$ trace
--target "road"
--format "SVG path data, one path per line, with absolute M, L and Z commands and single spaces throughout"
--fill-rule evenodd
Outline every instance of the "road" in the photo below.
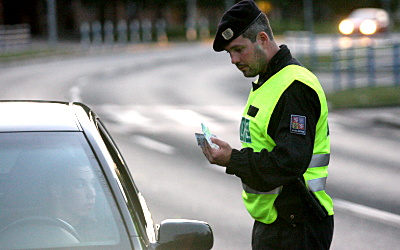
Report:
M 59 58 L 51 58 L 18 64 L 3 65 L 0 69 L 0 99 L 37 99 L 71 101 L 81 101 L 92 107 L 103 119 L 122 152 L 140 189 L 147 201 L 156 223 L 168 218 L 187 218 L 208 221 L 213 228 L 215 237 L 215 249 L 250 249 L 251 226 L 253 222 L 245 210 L 240 197 L 241 189 L 240 181 L 233 176 L 226 175 L 223 168 L 208 164 L 196 144 L 194 133 L 201 131 L 200 122 L 206 123 L 217 136 L 230 142 L 232 146 L 239 148 L 238 135 L 239 122 L 252 79 L 247 79 L 232 65 L 226 53 L 213 53 L 209 44 L 191 44 L 148 48 L 134 47 L 124 51 L 94 54 L 87 56 Z M 398 191 L 400 176 L 400 154 L 400 130 L 379 121 L 384 120 L 394 120 L 399 111 L 395 109 L 345 110 L 331 112 L 329 119 L 332 143 L 332 156 L 327 191 L 335 200 L 335 233 L 332 249 L 392 249 L 400 244 L 400 199 Z M 330 79 L 320 79 L 326 89 L 324 82 L 331 83 Z

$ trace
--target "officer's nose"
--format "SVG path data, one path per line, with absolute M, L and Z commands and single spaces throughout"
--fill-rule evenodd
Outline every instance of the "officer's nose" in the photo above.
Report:
M 238 56 L 232 53 L 230 55 L 231 59 L 231 63 L 234 64 L 238 63 L 240 61 Z

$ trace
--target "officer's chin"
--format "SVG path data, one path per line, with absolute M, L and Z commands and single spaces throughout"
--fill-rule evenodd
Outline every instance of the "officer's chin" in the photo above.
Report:
M 257 75 L 258 74 L 254 74 L 250 72 L 243 70 L 241 70 L 244 76 L 248 78 L 256 77 Z

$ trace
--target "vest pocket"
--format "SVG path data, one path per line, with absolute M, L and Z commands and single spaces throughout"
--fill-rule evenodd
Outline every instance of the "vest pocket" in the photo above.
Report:
M 250 105 L 248 111 L 247 110 L 247 115 L 252 116 L 250 117 L 255 117 L 257 114 L 259 110 L 260 109 L 252 105 Z

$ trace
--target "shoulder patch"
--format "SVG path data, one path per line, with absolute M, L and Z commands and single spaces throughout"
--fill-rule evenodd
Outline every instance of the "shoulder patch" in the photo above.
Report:
M 290 127 L 290 133 L 298 134 L 302 135 L 306 135 L 306 118 L 305 116 L 295 115 L 292 114 L 291 116 Z

